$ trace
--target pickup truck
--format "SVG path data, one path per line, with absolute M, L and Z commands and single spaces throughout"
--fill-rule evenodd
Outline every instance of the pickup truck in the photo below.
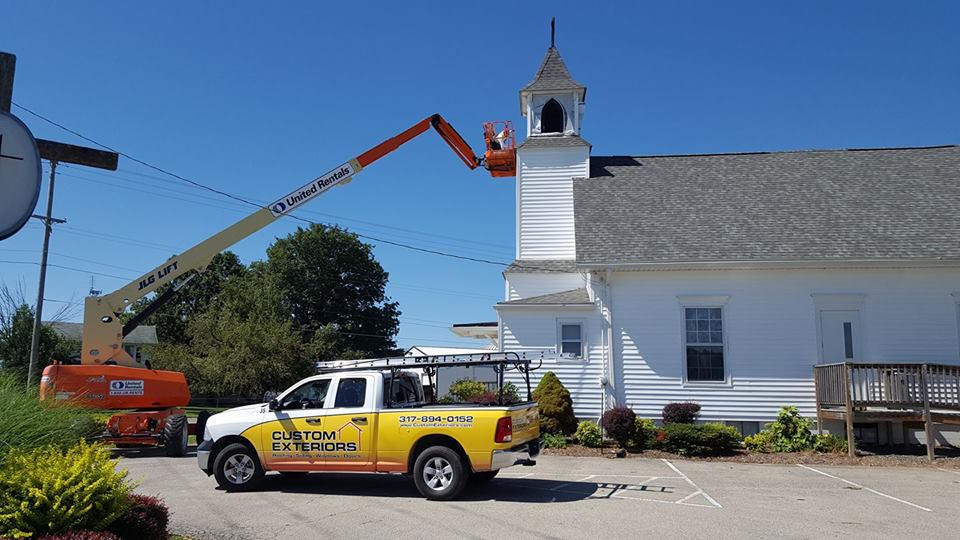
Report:
M 227 491 L 253 490 L 268 470 L 287 475 L 299 475 L 314 471 L 402 473 L 411 475 L 419 492 L 430 500 L 448 500 L 457 496 L 469 482 L 490 481 L 500 469 L 516 465 L 533 465 L 541 447 L 537 403 L 529 401 L 507 405 L 455 404 L 426 403 L 420 374 L 412 371 L 337 371 L 305 378 L 268 403 L 233 408 L 209 417 L 197 452 L 199 467 Z

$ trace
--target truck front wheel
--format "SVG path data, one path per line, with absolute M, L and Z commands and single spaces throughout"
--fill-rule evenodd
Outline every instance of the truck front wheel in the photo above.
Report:
M 426 449 L 417 457 L 414 467 L 414 481 L 420 494 L 431 500 L 451 500 L 462 491 L 466 484 L 467 476 L 461 456 L 455 451 L 445 446 L 434 446 Z
M 255 453 L 242 443 L 235 443 L 227 446 L 218 453 L 214 465 L 214 475 L 219 486 L 227 491 L 244 491 L 254 489 L 264 476 L 264 471 Z

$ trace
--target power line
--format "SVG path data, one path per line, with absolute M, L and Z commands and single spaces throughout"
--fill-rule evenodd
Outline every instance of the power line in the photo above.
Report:
M 86 270 L 50 263 L 47 265 L 51 267 L 90 274 L 105 277 L 129 281 L 133 278 L 130 278 Z M 20 261 L 0 260 L 0 263 L 5 264 L 18 264 L 39 266 L 40 262 L 30 261 Z
M 113 152 L 148 168 L 182 181 L 194 186 L 249 205 L 258 208 L 264 208 L 264 206 L 247 199 L 184 177 L 160 167 L 149 163 L 83 135 L 32 110 L 13 101 L 14 106 L 48 123 L 91 143 Z M 393 241 L 370 235 L 355 233 L 358 237 L 414 251 L 450 258 L 504 267 L 514 263 L 485 258 L 454 254 L 434 249 L 421 247 L 401 242 Z M 289 212 L 285 216 L 310 225 L 323 225 Z M 558 272 L 558 270 L 526 265 L 515 265 L 519 267 L 546 272 Z

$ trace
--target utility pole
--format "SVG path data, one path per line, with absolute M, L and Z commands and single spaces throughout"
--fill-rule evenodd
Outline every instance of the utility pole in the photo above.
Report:
M 52 218 L 52 213 L 56 167 L 60 163 L 69 163 L 116 171 L 118 163 L 117 153 L 41 139 L 35 139 L 41 158 L 50 161 L 50 180 L 46 216 L 34 216 L 44 222 L 44 238 L 38 287 L 38 294 L 35 312 L 27 381 L 28 385 L 32 384 L 33 376 L 39 357 L 39 338 L 42 322 L 42 311 L 49 243 L 53 223 L 64 223 L 65 220 Z M 16 60 L 15 54 L 0 52 L 0 110 L 9 113 L 11 109 Z
M 39 357 L 39 340 L 40 336 L 47 264 L 49 243 L 53 223 L 65 223 L 67 220 L 52 218 L 52 211 L 56 170 L 58 161 L 50 160 L 50 173 L 46 216 L 33 215 L 44 223 L 44 236 L 39 278 L 37 298 L 34 317 L 31 341 L 30 359 L 27 380 L 28 386 L 32 381 L 34 368 Z

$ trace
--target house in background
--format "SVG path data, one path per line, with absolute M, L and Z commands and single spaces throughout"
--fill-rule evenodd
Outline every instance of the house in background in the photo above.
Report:
M 132 358 L 141 359 L 145 362 L 149 362 L 149 354 L 144 346 L 154 345 L 158 344 L 156 326 L 142 325 L 136 328 L 123 339 L 123 347 Z M 78 343 L 77 353 L 79 356 L 79 344 L 82 339 L 83 324 L 76 322 L 45 322 L 44 324 L 50 327 L 61 337 Z
M 781 405 L 796 405 L 807 418 L 815 415 L 813 368 L 817 364 L 850 361 L 960 363 L 960 146 L 661 156 L 597 156 L 581 135 L 586 87 L 573 79 L 555 47 L 550 47 L 532 82 L 520 90 L 521 113 L 526 118 L 526 139 L 517 150 L 516 203 L 516 261 L 505 270 L 505 299 L 496 305 L 501 351 L 554 349 L 577 357 L 553 362 L 536 372 L 554 371 L 572 393 L 577 417 L 595 418 L 615 403 L 630 405 L 641 417 L 658 418 L 665 403 L 694 400 L 702 405 L 701 419 L 728 422 L 749 435 L 773 419 Z

